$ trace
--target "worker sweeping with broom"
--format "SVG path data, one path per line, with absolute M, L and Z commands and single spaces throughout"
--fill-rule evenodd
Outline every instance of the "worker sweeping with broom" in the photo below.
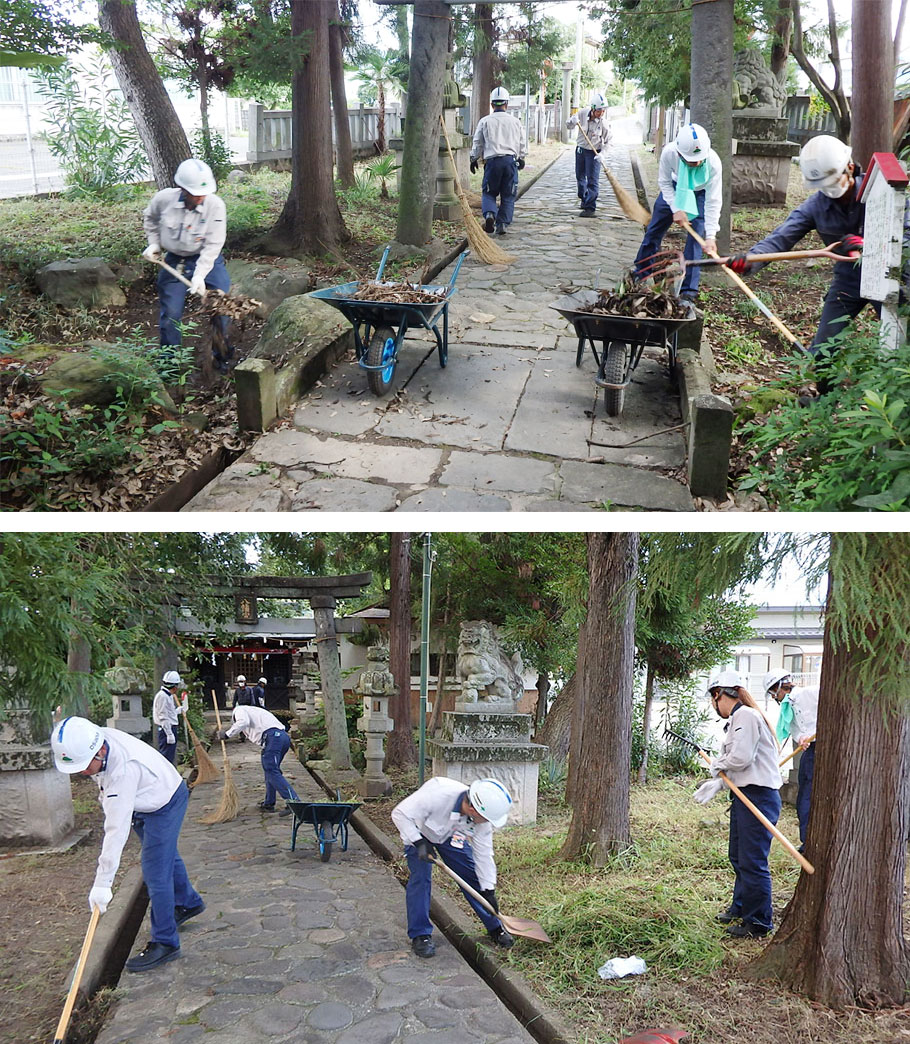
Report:
M 587 218 L 595 217 L 596 205 L 599 194 L 599 181 L 601 165 L 597 157 L 604 147 L 608 146 L 611 136 L 609 125 L 604 121 L 605 107 L 605 100 L 600 92 L 595 92 L 591 97 L 587 111 L 580 115 L 574 112 L 567 120 L 566 128 L 578 127 L 575 157 L 577 190 L 581 211 L 579 216 Z
M 643 279 L 649 276 L 649 263 L 659 249 L 664 236 L 672 223 L 682 225 L 688 221 L 698 236 L 704 238 L 706 253 L 716 252 L 716 236 L 719 226 L 722 203 L 722 165 L 720 157 L 711 147 L 710 139 L 705 129 L 696 123 L 681 126 L 674 142 L 665 146 L 661 153 L 658 170 L 659 193 L 648 225 L 634 263 L 634 276 Z M 697 294 L 700 276 L 700 265 L 687 265 L 679 296 L 693 301 Z M 690 233 L 686 239 L 684 254 L 685 260 L 699 260 L 702 256 L 702 246 Z
M 470 172 L 476 173 L 479 159 L 484 158 L 484 173 L 482 187 L 482 208 L 486 233 L 506 234 L 506 228 L 512 223 L 518 184 L 518 171 L 524 169 L 527 150 L 527 139 L 522 122 L 507 112 L 510 96 L 508 90 L 501 86 L 493 89 L 490 96 L 492 113 L 480 119 L 474 134 L 470 158 Z
M 290 737 L 281 721 L 270 712 L 257 706 L 237 705 L 232 712 L 232 725 L 228 728 L 219 730 L 216 734 L 216 739 L 223 740 L 242 732 L 252 743 L 257 743 L 262 747 L 261 762 L 265 780 L 265 800 L 259 804 L 260 811 L 275 812 L 276 793 L 286 801 L 298 800 L 298 795 L 282 773 L 280 765 L 291 745 Z M 279 811 L 279 816 L 287 816 L 292 813 L 288 807 Z
M 204 900 L 191 884 L 177 845 L 189 797 L 189 789 L 173 765 L 148 743 L 116 729 L 101 727 L 82 717 L 71 716 L 54 725 L 50 741 L 58 771 L 94 778 L 99 788 L 99 797 L 104 813 L 104 838 L 89 899 L 89 909 L 98 908 L 103 915 L 112 898 L 112 886 L 131 827 L 140 838 L 142 875 L 149 897 L 151 916 L 151 940 L 141 952 L 126 962 L 127 971 L 142 972 L 177 958 L 181 950 L 177 927 L 206 910 Z

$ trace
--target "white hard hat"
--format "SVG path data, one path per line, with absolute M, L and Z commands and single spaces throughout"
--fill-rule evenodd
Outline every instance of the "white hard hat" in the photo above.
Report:
M 57 769 L 65 773 L 72 774 L 83 771 L 90 763 L 105 742 L 101 728 L 83 717 L 70 716 L 55 726 L 50 739 Z
M 763 678 L 763 688 L 766 693 L 770 693 L 773 689 L 777 689 L 780 683 L 785 680 L 791 681 L 791 672 L 782 668 L 776 668 L 766 673 Z
M 834 186 L 839 180 L 852 158 L 851 148 L 835 137 L 822 134 L 810 139 L 802 148 L 799 158 L 799 166 L 807 187 L 816 190 Z
M 603 96 L 600 92 L 594 92 L 591 96 L 589 106 L 592 109 L 603 109 L 605 106 L 605 100 Z
M 204 196 L 216 191 L 216 182 L 211 168 L 204 162 L 195 158 L 184 160 L 179 166 L 174 176 L 175 183 L 193 196 Z
M 708 684 L 707 691 L 710 696 L 711 691 L 717 688 L 736 688 L 743 687 L 743 680 L 738 672 L 731 670 L 724 670 L 712 677 Z
M 700 125 L 692 123 L 683 125 L 679 130 L 675 140 L 678 153 L 688 162 L 700 162 L 707 159 L 711 144 L 708 132 Z
M 264 685 L 267 684 L 267 679 L 264 677 L 260 677 L 258 681 L 260 685 Z
M 501 86 L 495 88 L 491 91 L 490 98 L 491 104 L 496 103 L 508 103 L 510 99 L 510 95 L 507 89 Z
M 512 803 L 512 799 L 505 787 L 496 780 L 487 778 L 475 781 L 469 786 L 469 800 L 471 805 L 487 820 L 496 828 L 502 827 L 506 822 Z
M 237 677 L 237 681 L 240 682 L 244 682 L 246 681 L 246 677 L 242 675 L 238 675 Z
M 182 684 L 180 674 L 174 670 L 168 670 L 163 676 L 163 684 L 170 686 L 178 686 Z

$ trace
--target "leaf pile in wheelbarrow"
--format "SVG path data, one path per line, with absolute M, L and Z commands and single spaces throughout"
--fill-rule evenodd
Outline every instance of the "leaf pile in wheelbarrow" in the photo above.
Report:
M 689 312 L 685 304 L 676 297 L 667 293 L 659 292 L 638 292 L 624 293 L 605 291 L 600 291 L 600 296 L 595 304 L 584 310 L 589 313 L 601 313 L 641 319 L 684 319 L 689 317 Z
M 440 291 L 426 291 L 418 285 L 406 283 L 384 283 L 368 282 L 363 284 L 351 295 L 351 299 L 372 302 L 379 302 L 397 304 L 423 303 L 428 304 L 440 302 L 447 297 L 448 286 Z

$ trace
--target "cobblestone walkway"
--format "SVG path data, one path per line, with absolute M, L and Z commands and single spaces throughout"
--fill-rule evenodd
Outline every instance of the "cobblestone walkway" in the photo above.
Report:
M 441 370 L 430 335 L 422 331 L 407 334 L 392 393 L 378 400 L 367 391 L 366 376 L 350 356 L 298 403 L 287 420 L 258 439 L 240 459 L 189 502 L 184 511 L 586 511 L 603 509 L 693 510 L 684 479 L 685 443 L 681 432 L 665 432 L 680 422 L 679 401 L 659 348 L 647 349 L 635 373 L 621 418 L 607 418 L 590 354 L 575 368 L 576 338 L 569 324 L 549 306 L 569 287 L 612 286 L 632 263 L 642 228 L 623 216 L 605 176 L 602 180 L 596 219 L 579 219 L 572 149 L 568 149 L 517 202 L 513 226 L 497 243 L 517 257 L 511 266 L 487 266 L 468 258 L 460 273 L 450 311 L 449 364 Z M 606 160 L 622 184 L 635 194 L 628 147 L 618 144 L 609 148 Z

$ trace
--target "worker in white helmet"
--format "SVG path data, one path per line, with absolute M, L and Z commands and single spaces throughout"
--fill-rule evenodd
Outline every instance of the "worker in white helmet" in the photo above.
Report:
M 223 200 L 215 194 L 216 182 L 211 168 L 201 160 L 190 158 L 180 163 L 174 175 L 175 187 L 162 190 L 155 194 L 143 215 L 143 226 L 149 243 L 142 256 L 155 263 L 162 260 L 172 268 L 180 270 L 190 283 L 189 287 L 163 268 L 159 269 L 157 281 L 160 303 L 160 343 L 164 346 L 180 346 L 182 338 L 179 324 L 183 316 L 187 292 L 204 296 L 208 288 L 227 292 L 230 288 L 230 279 L 221 253 L 226 237 L 226 209 Z M 216 364 L 225 373 L 233 350 L 228 341 L 228 319 L 222 315 L 212 318 L 214 337 L 213 348 Z
M 834 263 L 832 279 L 825 296 L 819 323 L 809 351 L 815 358 L 816 386 L 819 394 L 824 396 L 830 389 L 827 364 L 836 345 L 831 343 L 836 335 L 843 332 L 848 322 L 870 304 L 879 316 L 881 304 L 861 297 L 861 263 L 865 206 L 859 199 L 865 172 L 853 160 L 851 147 L 832 135 L 817 135 L 809 140 L 800 151 L 799 163 L 805 187 L 813 192 L 808 199 L 793 210 L 782 224 L 745 253 L 735 255 L 727 261 L 728 267 L 738 274 L 759 271 L 765 264 L 747 262 L 747 255 L 790 251 L 808 234 L 815 230 L 823 242 L 844 255 L 844 261 Z M 800 402 L 805 405 L 809 400 L 803 397 Z
M 599 181 L 601 164 L 597 157 L 610 141 L 611 131 L 604 117 L 606 109 L 604 97 L 600 92 L 593 92 L 588 107 L 584 112 L 571 114 L 565 125 L 569 128 L 578 127 L 575 156 L 577 192 L 580 203 L 580 217 L 595 217 L 597 200 L 599 196 Z
M 712 147 L 707 131 L 698 124 L 691 123 L 681 126 L 674 141 L 662 149 L 658 169 L 658 184 L 660 189 L 653 208 L 652 215 L 634 262 L 634 274 L 640 278 L 647 278 L 663 239 L 671 224 L 688 222 L 696 233 L 705 240 L 707 252 L 715 251 L 723 199 L 721 159 Z M 700 265 L 687 265 L 679 294 L 683 299 L 694 300 L 699 286 Z M 699 260 L 702 256 L 702 247 L 692 235 L 687 235 L 684 250 L 685 260 Z
M 763 680 L 766 693 L 778 703 L 780 708 L 776 731 L 778 740 L 782 743 L 791 738 L 795 746 L 802 752 L 798 764 L 798 788 L 796 804 L 801 844 L 799 850 L 803 852 L 807 831 L 814 775 L 815 743 L 819 690 L 817 686 L 795 687 L 790 672 L 783 667 L 768 671 Z
M 186 868 L 178 850 L 178 840 L 189 797 L 187 786 L 175 768 L 150 745 L 118 729 L 100 727 L 84 717 L 69 716 L 54 726 L 50 740 L 57 770 L 69 774 L 78 774 L 95 779 L 104 815 L 104 834 L 93 885 L 89 894 L 89 907 L 104 914 L 113 896 L 112 887 L 131 828 L 141 842 L 141 869 L 150 904 L 151 940 L 143 950 L 125 963 L 129 972 L 144 972 L 180 956 L 179 926 L 205 911 L 205 902 L 189 881 Z
M 173 765 L 176 761 L 176 731 L 179 713 L 185 713 L 185 707 L 177 697 L 177 690 L 182 683 L 179 673 L 173 669 L 164 673 L 161 686 L 153 699 L 152 718 L 156 731 L 157 749 Z
M 518 184 L 518 171 L 524 169 L 527 150 L 527 138 L 520 120 L 508 113 L 509 92 L 502 86 L 493 89 L 490 96 L 492 112 L 479 120 L 474 134 L 470 156 L 470 167 L 472 174 L 477 171 L 479 159 L 483 158 L 482 205 L 485 231 L 489 234 L 505 235 L 507 227 L 512 223 Z
M 476 780 L 468 786 L 462 781 L 446 777 L 433 777 L 392 809 L 391 817 L 402 839 L 409 872 L 406 893 L 408 931 L 413 953 L 427 959 L 435 954 L 430 917 L 432 859 L 435 854 L 498 911 L 495 889 L 497 875 L 493 852 L 493 830 L 505 826 L 513 800 L 505 787 L 495 779 Z M 499 920 L 465 891 L 465 896 L 486 929 L 493 942 L 504 948 L 512 947 L 514 939 Z

